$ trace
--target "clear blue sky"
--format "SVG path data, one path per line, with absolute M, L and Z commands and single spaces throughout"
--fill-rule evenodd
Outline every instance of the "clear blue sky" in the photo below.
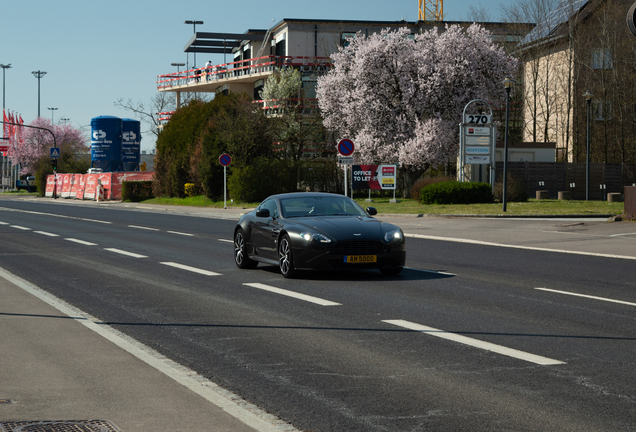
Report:
M 285 18 L 330 19 L 384 21 L 416 21 L 418 17 L 418 0 L 323 0 L 319 1 L 293 0 L 176 1 L 172 0 L 138 1 L 111 0 L 98 2 L 91 0 L 29 1 L 2 1 L 0 8 L 2 41 L 0 45 L 0 64 L 11 64 L 13 68 L 5 70 L 5 107 L 20 114 L 27 124 L 36 118 L 38 106 L 38 81 L 31 73 L 39 70 L 48 72 L 41 80 L 40 115 L 57 121 L 67 117 L 75 127 L 83 127 L 89 135 L 91 118 L 102 115 L 132 118 L 134 114 L 114 107 L 114 101 L 121 97 L 146 102 L 156 93 L 156 75 L 176 71 L 171 62 L 187 62 L 183 48 L 193 33 L 192 25 L 184 25 L 184 20 L 202 20 L 205 24 L 197 26 L 197 31 L 241 33 L 248 29 L 267 29 L 273 18 L 277 22 Z M 447 20 L 466 20 L 470 5 L 487 8 L 493 21 L 500 21 L 500 0 L 444 0 L 444 10 Z M 223 63 L 223 55 L 199 54 L 196 61 L 202 66 L 209 57 L 215 63 Z M 142 150 L 154 149 L 154 141 L 149 134 L 144 134 Z M 59 108 L 53 112 L 47 108 Z

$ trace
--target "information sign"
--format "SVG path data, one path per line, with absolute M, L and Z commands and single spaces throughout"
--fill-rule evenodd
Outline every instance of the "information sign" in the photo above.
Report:
M 489 136 L 491 131 L 489 127 L 477 127 L 467 126 L 469 127 L 465 127 L 465 134 L 468 136 L 480 135 L 483 136 Z
M 490 148 L 486 146 L 480 146 L 478 147 L 466 147 L 465 152 L 467 154 L 475 154 L 486 155 L 490 154 Z
M 483 125 L 487 125 L 492 124 L 492 115 L 472 114 L 464 114 L 464 124 L 469 125 L 477 125 L 475 126 Z
M 348 165 L 353 165 L 353 156 L 339 156 L 338 158 L 338 162 L 339 164 Z
M 60 148 L 57 148 L 55 147 L 50 149 L 50 157 L 53 158 L 59 158 L 60 156 Z
M 465 163 L 470 164 L 490 164 L 491 161 L 490 156 L 466 155 L 465 159 Z
M 478 145 L 489 146 L 491 143 L 491 137 L 489 136 L 466 136 L 465 139 L 465 144 L 468 145 Z

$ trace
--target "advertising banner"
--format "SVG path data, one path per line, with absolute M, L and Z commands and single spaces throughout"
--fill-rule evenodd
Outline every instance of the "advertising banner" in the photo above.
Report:
M 55 176 L 53 175 L 48 175 L 47 178 L 46 184 L 45 197 L 53 197 L 54 188 L 55 184 Z
M 64 174 L 57 174 L 57 180 L 55 188 L 55 196 L 57 197 L 61 197 L 63 188 L 64 179 L 66 175 Z
M 352 189 L 390 190 L 396 190 L 397 165 L 352 165 Z
M 125 181 L 152 181 L 154 173 L 152 172 L 117 172 L 112 174 L 112 183 L 110 199 L 115 199 L 120 200 L 122 197 L 122 183 Z
M 73 177 L 73 174 L 62 174 L 63 178 L 63 184 L 61 196 L 64 198 L 68 198 L 70 197 L 71 185 Z

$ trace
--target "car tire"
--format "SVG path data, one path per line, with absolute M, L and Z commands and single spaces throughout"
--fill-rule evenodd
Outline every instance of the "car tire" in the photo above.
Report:
M 297 273 L 294 267 L 292 251 L 290 237 L 286 234 L 280 238 L 278 249 L 279 267 L 282 275 L 286 278 L 293 278 Z
M 238 229 L 235 233 L 234 240 L 234 260 L 238 268 L 243 269 L 252 269 L 257 267 L 258 262 L 253 260 L 249 258 L 247 251 L 245 234 L 242 229 Z
M 389 267 L 387 268 L 381 268 L 380 271 L 381 272 L 383 276 L 395 276 L 399 275 L 402 271 L 404 267 Z

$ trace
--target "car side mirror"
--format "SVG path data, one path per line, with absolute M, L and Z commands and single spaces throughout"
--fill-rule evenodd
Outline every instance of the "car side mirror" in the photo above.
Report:
M 377 215 L 377 212 L 376 208 L 372 207 L 367 207 L 366 210 L 369 215 L 374 216 L 372 215 Z
M 256 217 L 270 217 L 270 213 L 269 209 L 268 209 L 262 208 L 264 209 L 258 209 L 256 212 Z

